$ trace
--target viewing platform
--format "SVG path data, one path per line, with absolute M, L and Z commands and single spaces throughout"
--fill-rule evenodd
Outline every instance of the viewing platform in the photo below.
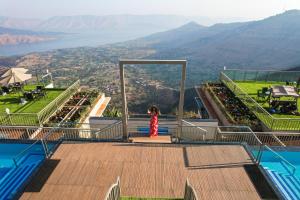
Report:
M 110 186 L 116 179 L 119 175 L 121 182 L 121 196 L 138 197 L 182 198 L 184 193 L 184 185 L 187 178 L 194 187 L 199 199 L 260 199 L 263 197 L 272 197 L 269 188 L 262 182 L 255 183 L 250 179 L 254 176 L 258 179 L 260 175 L 253 173 L 258 171 L 247 153 L 241 145 L 200 145 L 159 144 L 102 143 L 66 143 L 60 145 L 56 152 L 44 165 L 26 188 L 20 199 L 48 199 L 50 195 L 52 199 L 104 199 L 106 193 Z M 258 193 L 264 188 L 263 194 Z

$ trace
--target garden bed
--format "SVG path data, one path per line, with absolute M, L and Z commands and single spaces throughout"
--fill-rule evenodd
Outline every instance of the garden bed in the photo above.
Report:
M 54 116 L 51 117 L 46 125 L 47 126 L 58 126 L 56 125 L 71 127 L 75 127 L 77 123 L 81 122 L 81 119 L 86 117 L 87 114 L 95 104 L 98 99 L 99 93 L 98 91 L 94 90 L 89 90 L 85 91 L 81 91 L 76 93 L 64 104 L 63 108 L 56 112 Z
M 219 102 L 216 102 L 223 107 L 225 113 L 226 112 L 227 119 L 230 121 L 234 124 L 241 125 L 245 125 L 251 127 L 252 130 L 257 131 L 261 131 L 262 129 L 259 119 L 250 111 L 248 107 L 244 105 L 240 99 L 235 96 L 224 84 L 220 83 L 211 83 L 207 86 L 210 87 L 211 91 L 216 98 L 218 98 L 214 100 Z

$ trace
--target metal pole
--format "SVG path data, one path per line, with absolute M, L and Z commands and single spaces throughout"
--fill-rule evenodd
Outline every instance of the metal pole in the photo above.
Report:
M 181 128 L 182 126 L 183 112 L 184 102 L 184 98 L 185 86 L 186 72 L 187 62 L 184 62 L 182 65 L 182 69 L 181 82 L 180 93 L 179 110 L 178 121 L 179 121 L 178 138 L 180 138 L 182 130 Z
M 124 69 L 123 62 L 119 61 L 120 75 L 121 90 L 122 100 L 122 114 L 123 132 L 123 140 L 128 140 L 128 131 L 127 110 L 127 105 L 125 89 L 125 84 Z

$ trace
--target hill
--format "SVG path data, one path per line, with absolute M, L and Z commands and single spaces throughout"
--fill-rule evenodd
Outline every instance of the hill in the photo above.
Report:
M 229 68 L 260 69 L 286 69 L 300 64 L 300 10 L 292 10 L 281 14 L 267 18 L 263 20 L 242 23 L 218 24 L 209 27 L 205 27 L 194 23 L 189 23 L 181 27 L 169 31 L 156 34 L 123 44 L 124 45 L 132 45 L 132 48 L 137 48 L 141 46 L 146 46 L 156 52 L 147 58 L 156 58 L 173 59 L 188 59 L 189 63 L 189 79 L 194 84 L 209 79 L 216 79 L 220 70 L 225 66 Z M 161 77 L 162 72 L 156 75 Z
M 40 32 L 36 32 L 28 30 L 13 29 L 9 28 L 0 27 L 0 46 L 11 45 L 23 44 L 32 43 L 45 42 L 43 41 L 55 40 L 55 34 L 53 33 Z
M 53 17 L 41 22 L 37 27 L 36 30 L 51 31 L 74 32 L 106 31 L 116 31 L 120 30 L 125 31 L 131 31 L 145 29 L 143 31 L 154 32 L 171 29 L 187 23 L 190 20 L 182 16 L 164 15 L 118 15 L 96 16 L 61 16 Z
M 73 66 L 79 60 L 86 60 L 86 55 L 93 55 L 93 60 L 89 59 L 89 63 L 102 61 L 116 63 L 119 58 L 141 58 L 164 59 L 188 59 L 188 63 L 187 82 L 189 87 L 207 80 L 213 80 L 217 78 L 220 70 L 225 66 L 229 68 L 252 69 L 287 69 L 300 64 L 300 11 L 296 10 L 292 10 L 261 20 L 241 23 L 218 24 L 208 27 L 202 26 L 194 22 L 190 22 L 178 28 L 167 31 L 154 34 L 136 40 L 93 48 L 88 48 L 68 49 L 60 51 L 49 52 L 45 54 L 53 56 L 53 61 L 49 60 L 49 66 L 54 66 L 53 62 L 59 60 L 64 61 L 57 65 L 61 68 Z M 155 79 L 162 80 L 166 84 L 172 86 L 178 84 L 178 80 L 173 78 L 178 76 L 179 68 L 155 66 L 147 69 Z M 72 65 L 66 66 L 65 55 L 68 55 L 68 60 Z M 26 63 L 30 63 L 29 56 L 24 56 Z
M 38 26 L 39 22 L 40 24 L 42 20 L 38 19 L 22 18 L 18 18 L 10 17 L 0 16 L 0 26 L 2 27 L 14 29 L 22 29 L 29 30 L 34 28 L 34 27 Z

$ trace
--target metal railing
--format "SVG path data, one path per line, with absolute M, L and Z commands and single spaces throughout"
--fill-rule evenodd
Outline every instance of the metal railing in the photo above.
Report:
M 194 188 L 193 187 L 189 182 L 188 179 L 186 181 L 184 195 L 184 200 L 198 200 L 198 198 Z
M 41 140 L 37 140 L 33 143 L 24 149 L 13 158 L 12 158 L 14 163 L 17 168 L 19 165 L 20 160 L 24 157 L 24 155 L 28 153 L 28 151 L 32 151 L 35 155 L 39 154 L 40 155 L 45 156 L 45 158 L 48 156 L 45 145 L 42 139 Z M 37 150 L 34 148 L 38 145 L 40 144 L 43 149 L 42 153 L 38 147 L 38 150 Z
M 300 76 L 300 71 L 285 71 L 265 70 L 248 70 L 232 69 L 228 69 L 224 71 L 226 71 L 226 75 L 232 80 L 237 81 L 253 81 L 274 82 L 283 82 L 285 83 L 286 81 L 293 82 L 297 82 Z
M 10 114 L 4 113 L 0 113 L 0 124 L 3 125 L 19 125 L 30 126 L 34 126 L 38 124 L 39 124 L 38 116 L 37 113 L 8 113 Z
M 282 147 L 288 146 L 299 145 L 300 143 L 300 133 L 284 133 L 264 132 L 254 133 L 248 126 L 223 126 L 219 127 L 213 126 L 197 126 L 190 122 L 183 120 L 182 126 L 176 123 L 165 122 L 160 124 L 159 127 L 163 127 L 166 135 L 174 136 L 178 136 L 178 140 L 173 140 L 182 143 L 208 143 L 232 143 L 243 144 L 248 148 L 252 155 L 254 161 L 259 161 L 259 157 L 262 150 L 261 149 L 263 145 Z M 43 142 L 46 147 L 47 155 L 51 154 L 53 151 L 61 141 L 74 141 L 78 140 L 83 141 L 121 141 L 123 137 L 123 132 L 122 121 L 118 121 L 101 128 L 81 128 L 59 127 L 40 127 L 18 126 L 0 126 L 0 140 L 23 140 L 21 141 L 43 140 Z M 147 135 L 148 131 L 143 128 L 149 128 L 148 121 L 130 121 L 128 128 L 129 133 L 134 133 L 132 134 L 141 132 Z M 179 128 L 181 128 L 181 135 L 179 136 L 177 134 Z
M 296 167 L 284 158 L 270 147 L 266 145 L 264 145 L 263 149 L 263 153 L 262 153 L 260 158 L 260 162 L 263 162 L 264 160 L 264 153 L 268 151 L 272 153 L 275 156 L 272 156 L 272 158 L 276 158 L 280 161 L 279 162 L 286 164 L 290 169 L 292 174 L 294 174 L 296 170 Z
M 105 127 L 100 129 L 98 128 L 80 128 L 58 127 L 36 127 L 14 126 L 0 126 L 0 140 L 32 140 L 43 139 L 47 142 L 51 141 L 50 142 L 66 140 L 79 140 L 102 141 L 112 141 L 121 140 L 123 135 L 122 121 L 117 121 L 116 123 L 110 124 Z
M 182 124 L 181 131 L 180 140 L 189 141 L 205 141 L 205 138 L 208 131 L 201 127 L 195 125 L 190 122 L 186 121 L 187 120 L 182 120 Z
M 19 140 L 29 140 L 33 137 L 35 132 L 37 131 L 39 127 L 20 126 L 0 126 L 0 139 L 3 140 L 12 140 L 10 139 Z
M 80 81 L 78 80 L 69 87 L 53 100 L 47 106 L 37 113 L 8 113 L 10 114 L 4 113 L 0 113 L 0 125 L 6 126 L 7 125 L 29 126 L 35 126 L 40 125 L 40 126 L 64 104 L 78 89 L 80 85 Z
M 217 130 L 216 136 L 214 142 L 218 142 L 235 143 L 244 144 L 247 149 L 249 154 L 251 155 L 254 162 L 259 163 L 259 159 L 261 155 L 262 151 L 263 144 L 253 131 L 248 127 L 246 126 L 242 127 L 234 126 L 231 127 L 229 126 L 227 127 L 218 127 Z
M 285 146 L 300 146 L 300 133 L 290 133 L 284 132 L 280 133 L 280 132 L 278 133 L 274 133 L 275 136 L 283 143 L 284 143 Z
M 105 196 L 104 200 L 119 200 L 121 199 L 120 194 L 121 194 L 120 183 L 120 179 L 118 176 L 116 183 L 112 184 Z
M 255 132 L 256 135 L 264 145 L 273 146 L 280 146 L 284 147 L 286 146 L 284 142 L 279 139 L 277 135 L 272 132 Z
M 119 121 L 115 123 L 107 126 L 107 127 L 101 129 L 81 128 L 60 128 L 63 134 L 63 140 L 86 140 L 103 141 L 105 140 L 110 141 L 117 140 L 121 140 L 123 135 L 122 123 L 123 122 Z
M 57 97 L 49 104 L 44 108 L 40 111 L 37 114 L 40 124 L 42 124 L 49 119 L 48 118 L 52 116 L 64 103 L 70 99 L 75 92 L 79 89 L 80 85 L 80 81 L 78 80 L 69 87 Z
M 226 74 L 222 72 L 220 74 L 220 80 L 238 97 L 260 120 L 265 126 L 274 131 L 279 130 L 299 131 L 300 129 L 300 119 L 292 118 L 276 118 L 274 117 L 269 113 L 258 103 L 249 95 L 244 91 L 231 79 L 227 76 L 227 71 L 226 69 Z

